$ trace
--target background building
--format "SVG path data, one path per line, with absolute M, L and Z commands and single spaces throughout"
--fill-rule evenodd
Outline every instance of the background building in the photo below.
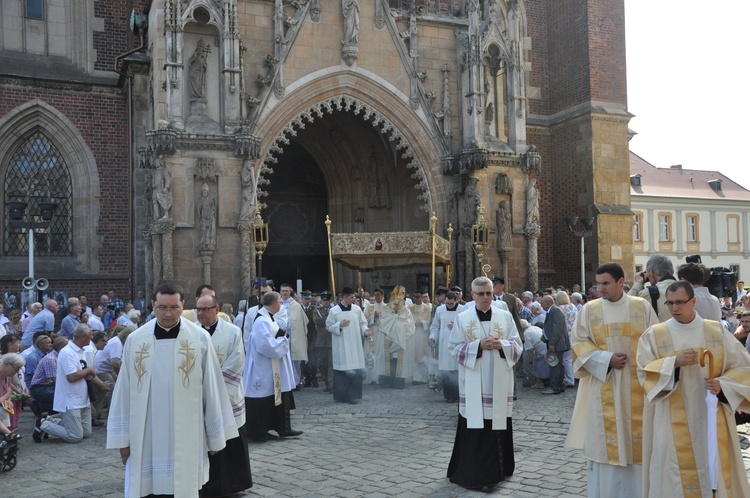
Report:
M 635 154 L 631 152 L 631 196 L 634 219 L 633 235 L 635 251 L 636 271 L 642 271 L 650 255 L 659 253 L 669 256 L 676 267 L 684 263 L 686 256 L 699 254 L 705 266 L 729 268 L 736 272 L 741 280 L 750 278 L 750 241 L 748 231 L 750 220 L 750 192 L 717 171 L 697 170 L 685 170 L 679 164 L 668 168 L 657 168 Z
M 88 0 L 71 5 L 28 0 L 2 2 L 0 69 L 0 176 L 23 179 L 25 188 L 3 191 L 3 202 L 18 197 L 54 198 L 59 206 L 47 251 L 38 252 L 37 273 L 72 293 L 95 292 L 113 285 L 123 297 L 164 277 L 177 277 L 190 289 L 211 282 L 229 302 L 248 292 L 255 274 L 251 229 L 257 203 L 272 232 L 262 272 L 280 281 L 302 278 L 307 289 L 327 287 L 325 215 L 330 214 L 334 232 L 427 231 L 431 212 L 437 212 L 439 233 L 454 227 L 453 282 L 466 286 L 482 266 L 472 248 L 471 231 L 481 203 L 492 233 L 485 259 L 514 291 L 579 280 L 579 244 L 563 221 L 567 215 L 595 217 L 594 236 L 586 240 L 587 280 L 600 261 L 616 260 L 628 269 L 634 268 L 630 203 L 623 1 L 471 0 L 310 0 L 302 3 L 277 0 L 172 0 L 134 1 Z M 7 211 L 2 223 L 1 282 L 6 291 L 15 289 L 26 272 L 23 242 L 7 223 Z M 363 286 L 403 284 L 413 288 L 428 269 L 415 268 L 364 275 Z M 337 265 L 337 283 L 355 284 L 356 273 Z M 52 163 L 37 152 L 56 154 Z

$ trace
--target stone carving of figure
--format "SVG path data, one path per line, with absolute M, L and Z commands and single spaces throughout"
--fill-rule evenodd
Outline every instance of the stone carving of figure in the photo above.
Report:
M 189 62 L 189 75 L 190 97 L 193 99 L 202 99 L 206 97 L 206 86 L 207 56 L 210 51 L 210 44 L 205 44 L 203 39 L 199 39 L 195 52 L 194 52 Z
M 344 38 L 343 42 L 344 46 L 358 46 L 359 18 L 359 7 L 358 0 L 342 0 L 342 9 L 344 20 Z
M 467 180 L 467 184 L 464 193 L 464 216 L 463 227 L 470 231 L 472 225 L 477 218 L 477 211 L 479 204 L 479 199 L 478 178 L 474 175 L 470 175 Z
M 538 189 L 535 187 L 536 179 L 531 179 L 529 180 L 526 191 L 526 220 L 527 224 L 539 224 L 539 194 Z
M 511 214 L 508 205 L 508 201 L 503 200 L 499 202 L 496 212 L 496 224 L 498 243 L 499 249 L 510 249 L 511 245 L 511 235 L 512 231 L 511 220 Z
M 373 208 L 382 208 L 391 209 L 390 189 L 388 179 L 383 173 L 382 168 L 379 168 L 374 154 L 371 163 L 371 174 L 368 183 L 368 207 Z
M 201 188 L 201 198 L 198 203 L 198 211 L 200 223 L 200 249 L 214 249 L 216 244 L 216 207 L 217 201 L 216 196 L 212 197 L 209 196 L 209 188 L 208 184 L 204 183 Z
M 166 165 L 164 158 L 160 157 L 155 160 L 155 169 L 152 178 L 152 189 L 151 193 L 153 200 L 153 211 L 154 219 L 159 220 L 169 220 L 173 199 L 171 189 L 171 177 Z
M 240 173 L 242 190 L 242 198 L 240 210 L 240 221 L 250 221 L 254 215 L 254 210 L 256 199 L 256 186 L 255 173 L 252 160 L 246 159 L 248 160 L 243 161 L 243 165 Z

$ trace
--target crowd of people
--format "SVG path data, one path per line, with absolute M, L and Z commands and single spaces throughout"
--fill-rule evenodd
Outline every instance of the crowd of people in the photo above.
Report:
M 749 298 L 741 281 L 729 302 L 722 302 L 707 291 L 708 269 L 691 262 L 674 271 L 669 258 L 655 254 L 631 286 L 625 284 L 622 267 L 605 263 L 596 270 L 596 284 L 583 293 L 578 285 L 509 293 L 502 278 L 475 278 L 466 296 L 460 287 L 439 287 L 433 300 L 426 289 L 341 289 L 340 293 L 302 291 L 298 296 L 288 283 L 276 290 L 272 281 L 261 280 L 252 296 L 239 302 L 237 316 L 231 303 L 221 304 L 213 288 L 205 284 L 196 289 L 193 309 L 186 308 L 184 292 L 176 282 L 160 282 L 149 303 L 141 292 L 127 305 L 113 293 L 102 295 L 98 304 L 88 308 L 85 296 L 67 299 L 63 318 L 56 300 L 30 304 L 26 312 L 0 313 L 0 437 L 16 438 L 21 410 L 27 405 L 37 416 L 31 436 L 37 444 L 52 436 L 75 444 L 90 435 L 93 427 L 107 425 L 107 448 L 118 449 L 126 467 L 125 496 L 165 495 L 222 496 L 252 487 L 248 444 L 304 435 L 290 426 L 295 391 L 315 387 L 330 393 L 333 402 L 360 404 L 365 383 L 398 390 L 414 385 L 441 392 L 446 403 L 457 403 L 458 427 L 447 474 L 450 481 L 470 489 L 490 489 L 515 472 L 511 407 L 524 388 L 555 396 L 575 388 L 577 397 L 566 446 L 582 450 L 586 459 L 589 497 L 612 497 L 703 496 L 750 496 L 734 423 L 750 411 L 750 354 L 746 348 L 750 325 Z M 706 351 L 713 357 L 713 371 L 700 365 Z M 706 396 L 714 398 L 715 413 L 706 408 Z M 198 438 L 178 437 L 186 431 L 198 431 Z

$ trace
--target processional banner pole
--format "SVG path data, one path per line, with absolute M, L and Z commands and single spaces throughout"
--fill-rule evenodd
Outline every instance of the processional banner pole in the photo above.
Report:
M 334 296 L 337 296 L 337 290 L 335 285 L 334 268 L 333 260 L 332 256 L 331 231 L 331 221 L 329 215 L 326 215 L 326 219 L 325 223 L 327 231 L 328 237 L 328 249 L 329 253 L 330 273 L 331 278 L 332 290 Z
M 436 262 L 436 227 L 437 221 L 436 212 L 433 212 L 431 219 L 431 234 L 432 256 L 431 281 L 431 296 L 435 296 L 435 284 Z

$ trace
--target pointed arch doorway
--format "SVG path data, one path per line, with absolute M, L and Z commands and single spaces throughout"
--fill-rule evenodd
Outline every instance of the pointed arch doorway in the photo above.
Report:
M 351 112 L 337 110 L 309 122 L 281 147 L 283 153 L 273 155 L 278 161 L 270 166 L 274 173 L 263 175 L 269 183 L 262 188 L 269 195 L 261 200 L 267 205 L 263 215 L 269 223 L 270 241 L 263 258 L 263 274 L 277 284 L 288 282 L 296 288 L 296 279 L 300 276 L 303 288 L 317 291 L 329 289 L 328 249 L 324 222 L 326 214 L 330 215 L 335 232 L 411 231 L 427 229 L 429 216 L 424 210 L 408 162 L 371 121 Z M 356 272 L 336 263 L 336 283 L 338 288 L 358 285 Z M 416 286 L 405 279 L 408 270 L 391 272 L 393 282 L 379 281 L 380 286 L 399 281 Z M 375 282 L 362 281 L 364 288 L 372 288 Z

